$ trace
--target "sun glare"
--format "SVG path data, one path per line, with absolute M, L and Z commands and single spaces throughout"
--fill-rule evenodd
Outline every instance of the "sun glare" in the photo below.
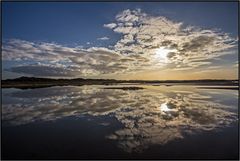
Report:
M 162 105 L 161 103 L 160 109 L 162 112 L 166 112 L 170 111 L 170 110 L 167 105 L 167 103 L 163 103 Z
M 167 57 L 170 52 L 174 52 L 177 50 L 172 49 L 168 49 L 163 47 L 159 47 L 161 48 L 156 49 L 155 53 L 155 57 L 159 60 L 165 62 L 167 62 L 168 58 L 169 57 Z

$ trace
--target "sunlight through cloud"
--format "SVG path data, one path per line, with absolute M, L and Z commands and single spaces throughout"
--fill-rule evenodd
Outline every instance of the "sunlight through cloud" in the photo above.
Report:
M 168 49 L 164 47 L 161 47 L 155 50 L 155 59 L 156 59 L 161 62 L 167 63 L 168 61 L 168 54 L 171 52 L 177 52 L 177 50 L 175 49 Z

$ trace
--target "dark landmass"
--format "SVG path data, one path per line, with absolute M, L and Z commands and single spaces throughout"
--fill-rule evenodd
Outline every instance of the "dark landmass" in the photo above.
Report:
M 161 84 L 154 84 L 151 86 L 161 86 Z M 166 86 L 171 86 L 173 85 L 167 84 L 163 84 Z
M 239 87 L 199 87 L 197 88 L 204 89 L 222 89 L 235 90 L 239 90 Z
M 115 89 L 128 90 L 141 90 L 145 88 L 139 87 L 107 87 L 102 89 Z
M 1 87 L 4 88 L 19 88 L 21 89 L 38 88 L 56 86 L 66 86 L 70 85 L 72 86 L 93 85 L 115 85 L 124 83 L 129 84 L 144 84 L 157 85 L 159 84 L 167 86 L 184 84 L 185 85 L 191 85 L 218 86 L 238 86 L 240 81 L 236 80 L 214 80 L 210 79 L 198 80 L 163 80 L 165 81 L 153 80 L 149 81 L 145 80 L 126 80 L 104 79 L 85 79 L 81 78 L 69 79 L 53 79 L 47 78 L 25 77 L 18 77 L 20 78 L 2 80 L 1 83 Z

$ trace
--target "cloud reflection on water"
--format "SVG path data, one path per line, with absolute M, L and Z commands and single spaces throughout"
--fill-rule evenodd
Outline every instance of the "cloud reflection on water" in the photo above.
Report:
M 114 116 L 124 127 L 106 136 L 107 139 L 115 140 L 120 148 L 128 152 L 138 152 L 143 150 L 154 144 L 158 144 L 162 145 L 172 140 L 180 138 L 184 138 L 184 134 L 189 133 L 193 133 L 204 130 L 212 130 L 218 128 L 224 127 L 229 125 L 237 119 L 237 113 L 228 109 L 236 108 L 221 104 L 216 100 L 211 99 L 211 95 L 207 94 L 203 94 L 193 89 L 189 90 L 161 90 L 162 87 L 157 87 L 136 91 L 128 91 L 116 89 L 105 89 L 95 86 L 83 86 L 81 87 L 56 87 L 27 90 L 21 90 L 3 95 L 3 100 L 6 96 L 16 100 L 13 102 L 9 102 L 2 105 L 2 117 L 3 123 L 12 126 L 26 124 L 37 121 L 46 121 L 55 120 L 69 116 L 82 116 L 87 114 L 94 116 Z M 110 122 L 105 125 L 112 126 Z

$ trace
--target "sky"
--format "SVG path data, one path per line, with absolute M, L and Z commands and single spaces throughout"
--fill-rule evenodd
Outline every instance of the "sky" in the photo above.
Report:
M 47 77 L 54 78 L 75 78 L 79 77 L 86 78 L 127 79 L 161 80 L 216 79 L 238 79 L 238 6 L 237 2 L 97 2 L 2 2 L 2 75 L 3 79 L 14 78 L 22 76 Z

